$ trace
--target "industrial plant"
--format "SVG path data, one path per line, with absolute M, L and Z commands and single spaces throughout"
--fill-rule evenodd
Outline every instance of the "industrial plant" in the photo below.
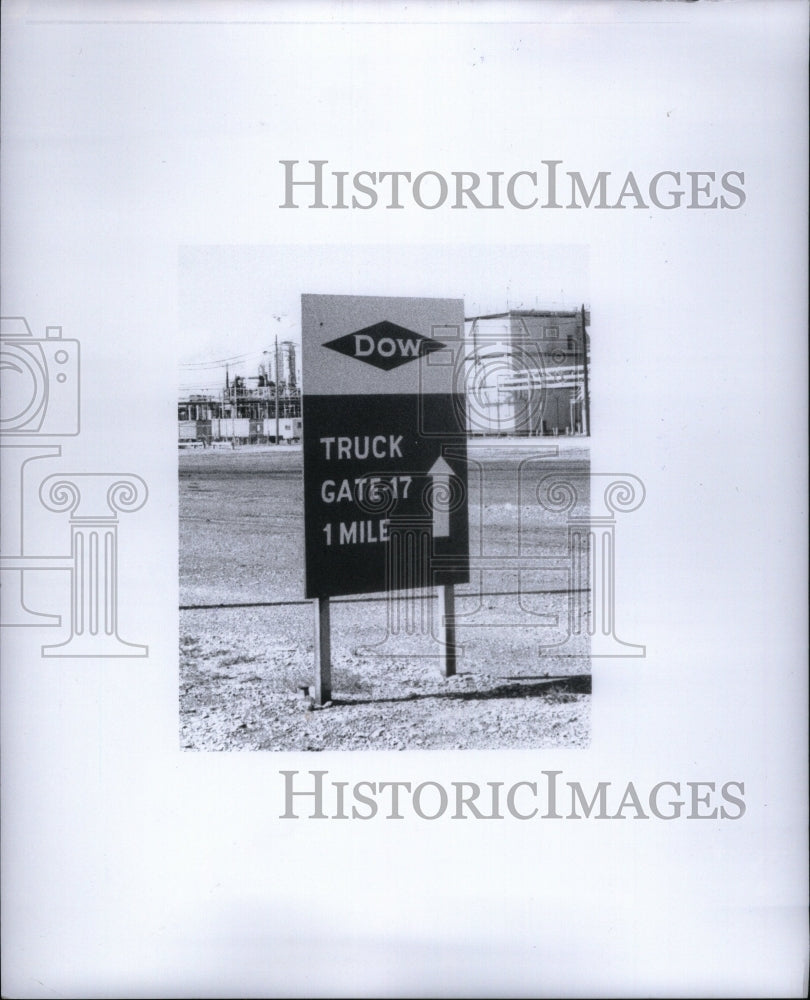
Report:
M 509 310 L 501 313 L 470 317 L 465 320 L 464 350 L 456 362 L 458 390 L 466 395 L 469 436 L 531 437 L 586 436 L 590 434 L 590 356 L 588 330 L 591 316 L 584 306 L 575 310 Z M 255 376 L 232 375 L 226 366 L 220 391 L 187 396 L 178 403 L 179 446 L 193 446 L 297 443 L 302 437 L 301 383 L 295 342 L 287 340 L 262 353 L 268 361 L 258 365 Z
M 223 386 L 218 394 L 192 394 L 178 402 L 178 438 L 180 447 L 205 446 L 226 442 L 235 445 L 267 443 L 298 443 L 302 435 L 300 377 L 297 368 L 296 346 L 291 340 L 275 344 L 274 350 L 262 352 L 269 360 L 258 365 L 257 374 L 251 376 L 231 375 L 226 365 Z
M 513 310 L 501 313 L 467 318 L 465 333 L 465 382 L 468 428 L 471 435 L 500 436 L 532 436 L 586 435 L 590 433 L 589 378 L 589 312 L 584 307 L 569 311 Z

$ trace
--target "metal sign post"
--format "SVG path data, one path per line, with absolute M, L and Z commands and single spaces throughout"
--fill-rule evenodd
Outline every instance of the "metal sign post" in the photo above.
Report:
M 454 588 L 451 583 L 438 588 L 439 606 L 439 613 L 443 624 L 445 648 L 442 659 L 442 667 L 444 676 L 449 677 L 456 674 L 456 663 L 457 655 L 455 625 L 455 599 Z
M 302 300 L 302 343 L 306 597 L 317 600 L 316 655 L 316 699 L 321 705 L 330 698 L 328 600 L 333 596 L 438 587 L 440 626 L 443 630 L 445 676 L 456 673 L 453 585 L 469 581 L 463 301 L 459 300 L 303 295 Z
M 331 700 L 331 655 L 330 614 L 329 597 L 316 599 L 314 606 L 315 616 L 314 620 L 315 630 L 315 684 L 314 689 L 316 701 L 320 706 Z

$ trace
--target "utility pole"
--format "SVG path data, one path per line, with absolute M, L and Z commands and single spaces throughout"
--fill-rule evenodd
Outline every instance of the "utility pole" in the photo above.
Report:
M 227 396 L 228 403 L 228 412 L 230 413 L 231 427 L 231 441 L 232 449 L 236 448 L 235 435 L 234 400 L 235 393 L 232 390 L 229 377 L 229 369 L 226 364 L 226 377 L 225 390 L 223 394 L 222 418 L 225 419 L 225 405 L 224 401 Z
M 274 357 L 275 379 L 275 441 L 276 445 L 280 445 L 279 432 L 279 375 L 278 352 L 278 338 L 276 333 L 274 344 Z
M 583 411 L 584 421 L 583 431 L 586 436 L 590 436 L 590 411 L 589 388 L 588 365 L 588 338 L 586 330 L 586 313 L 584 304 L 582 304 L 581 311 L 583 352 Z
M 238 395 L 235 386 L 232 386 L 230 392 L 231 429 L 231 436 L 232 450 L 235 450 L 236 446 L 235 421 L 236 417 Z

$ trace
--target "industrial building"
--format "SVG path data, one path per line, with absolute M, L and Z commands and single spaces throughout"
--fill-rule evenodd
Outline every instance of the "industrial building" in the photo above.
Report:
M 178 403 L 178 439 L 181 446 L 195 444 L 210 445 L 220 441 L 234 444 L 279 443 L 294 443 L 300 441 L 302 434 L 301 403 L 295 344 L 285 340 L 273 350 L 264 352 L 268 361 L 259 365 L 255 376 L 231 376 L 226 366 L 224 387 L 218 395 L 192 394 Z
M 590 425 L 589 382 L 589 312 L 583 307 L 570 311 L 511 310 L 503 313 L 467 318 L 465 332 L 466 347 L 462 377 L 466 385 L 468 427 L 471 435 L 526 436 L 588 435 Z

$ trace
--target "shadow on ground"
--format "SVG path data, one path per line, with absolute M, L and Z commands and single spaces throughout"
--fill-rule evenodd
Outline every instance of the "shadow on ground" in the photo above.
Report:
M 410 693 L 401 697 L 387 697 L 360 699 L 350 698 L 332 698 L 331 706 L 351 706 L 429 700 L 447 700 L 470 701 L 539 697 L 562 694 L 578 695 L 592 693 L 592 679 L 590 674 L 578 674 L 564 677 L 525 677 L 513 678 L 511 682 L 497 685 L 489 690 L 435 692 L 419 694 Z M 529 681 L 532 683 L 514 683 L 514 681 Z

